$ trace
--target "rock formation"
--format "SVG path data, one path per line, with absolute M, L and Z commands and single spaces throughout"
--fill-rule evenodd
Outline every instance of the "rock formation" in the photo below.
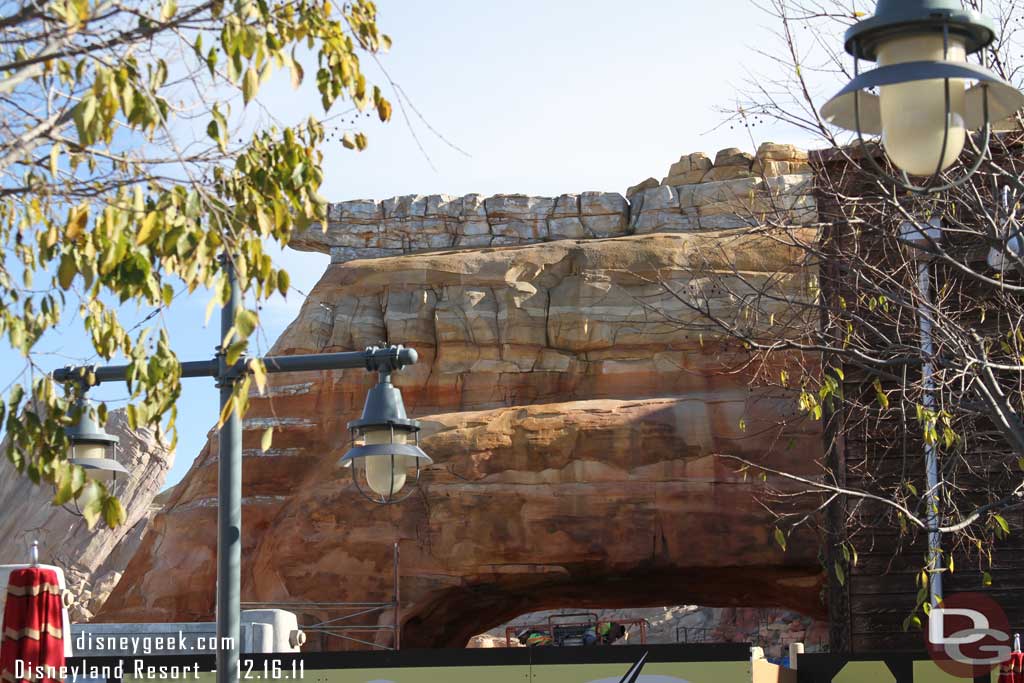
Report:
M 153 514 L 150 504 L 163 485 L 166 475 L 173 463 L 173 453 L 150 429 L 129 430 L 124 412 L 117 410 L 110 413 L 105 429 L 120 438 L 118 459 L 132 472 L 125 485 L 118 484 L 116 490 L 126 510 L 126 524 L 114 530 L 101 526 L 89 532 L 83 519 L 51 503 L 52 491 L 29 484 L 26 478 L 16 472 L 6 457 L 0 457 L 0 498 L 3 502 L 3 513 L 0 517 L 0 564 L 23 563 L 28 561 L 31 542 L 38 539 L 40 546 L 40 560 L 63 567 L 69 587 L 78 600 L 70 610 L 73 622 L 87 621 L 97 612 L 120 579 L 124 569 L 144 537 Z
M 772 540 L 772 520 L 758 500 L 769 486 L 719 454 L 732 455 L 812 476 L 821 447 L 818 424 L 799 417 L 793 397 L 756 379 L 781 368 L 748 368 L 746 352 L 694 309 L 707 306 L 757 335 L 770 336 L 774 325 L 808 325 L 814 322 L 784 315 L 750 319 L 740 302 L 753 283 L 771 274 L 790 301 L 807 298 L 812 276 L 798 261 L 799 249 L 747 227 L 772 218 L 797 227 L 815 220 L 807 175 L 758 176 L 751 158 L 744 173 L 719 181 L 641 189 L 630 200 L 606 193 L 535 197 L 408 197 L 334 205 L 329 230 L 301 235 L 292 246 L 331 253 L 333 261 L 272 353 L 354 350 L 383 341 L 415 346 L 421 362 L 396 376 L 409 412 L 425 422 L 424 447 L 435 460 L 412 499 L 384 509 L 361 499 L 337 461 L 346 448 L 345 423 L 357 415 L 373 378 L 363 370 L 273 376 L 266 397 L 255 396 L 244 424 L 243 599 L 249 601 L 360 602 L 392 599 L 391 546 L 401 542 L 403 646 L 463 646 L 468 638 L 529 611 L 567 606 L 612 608 L 681 604 L 790 607 L 808 614 L 822 614 L 817 539 L 796 534 L 784 555 Z M 214 601 L 217 443 L 211 440 L 161 512 L 100 617 L 106 621 L 211 619 Z M 260 435 L 269 425 L 275 429 L 272 449 L 260 451 Z M 721 159 L 731 175 L 741 162 L 732 153 Z
M 683 232 L 761 226 L 769 217 L 776 223 L 803 225 L 817 220 L 806 153 L 790 145 L 764 143 L 754 156 L 730 148 L 719 153 L 714 164 L 702 153 L 684 155 L 660 185 L 652 177 L 627 190 L 628 200 L 617 193 L 587 192 L 550 197 L 518 195 L 481 196 L 411 195 L 381 201 L 357 200 L 331 205 L 327 232 L 311 229 L 292 238 L 291 248 L 330 254 L 333 262 L 407 254 L 432 250 L 518 246 L 565 239 L 599 239 L 649 233 Z

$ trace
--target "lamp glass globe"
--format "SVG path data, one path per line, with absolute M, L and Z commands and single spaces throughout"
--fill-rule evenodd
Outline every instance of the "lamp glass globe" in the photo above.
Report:
M 410 456 L 393 454 L 395 455 L 376 455 L 362 458 L 365 462 L 367 484 L 371 490 L 383 497 L 388 497 L 398 493 L 405 486 L 409 469 L 415 464 Z M 405 432 L 395 430 L 392 442 L 392 432 L 390 428 L 368 429 L 364 436 L 366 445 L 401 444 L 407 443 L 407 436 Z
M 939 166 L 947 123 L 944 79 L 928 79 L 879 87 L 883 144 L 892 163 L 909 174 L 917 176 L 931 176 Z M 944 57 L 944 43 L 942 34 L 920 34 L 891 39 L 879 46 L 878 63 L 883 66 L 906 62 L 934 60 L 967 61 L 964 40 L 949 36 L 948 53 Z M 950 119 L 949 134 L 944 153 L 941 158 L 941 169 L 945 170 L 956 161 L 963 149 L 966 137 L 964 116 L 966 104 L 966 81 L 962 79 L 950 79 Z
M 109 445 L 101 443 L 80 443 L 74 445 L 73 452 L 75 459 L 87 461 L 91 459 L 101 460 L 109 457 L 108 453 Z M 113 470 L 89 468 L 85 471 L 87 478 L 97 481 L 109 482 L 115 479 L 116 474 Z

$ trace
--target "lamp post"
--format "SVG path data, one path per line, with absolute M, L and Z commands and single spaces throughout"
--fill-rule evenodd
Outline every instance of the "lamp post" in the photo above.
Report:
M 855 132 L 863 149 L 865 135 L 880 135 L 889 159 L 902 175 L 896 179 L 883 170 L 869 151 L 863 156 L 879 175 L 905 189 L 920 193 L 937 193 L 963 184 L 978 170 L 989 151 L 992 124 L 1012 117 L 1024 104 L 1024 93 L 982 65 L 968 63 L 967 56 L 980 52 L 996 38 L 995 22 L 977 12 L 962 8 L 959 0 L 879 0 L 875 14 L 851 27 L 845 34 L 845 49 L 855 59 L 854 79 L 822 107 L 821 114 L 828 123 Z M 958 179 L 939 183 L 944 172 L 952 166 L 965 146 L 968 131 L 981 131 L 983 144 L 975 150 L 975 160 Z M 877 61 L 879 66 L 862 74 L 859 68 L 860 60 Z M 910 176 L 925 177 L 924 182 L 912 183 Z M 878 95 L 866 91 L 877 88 Z
M 400 346 L 370 347 L 361 352 L 349 352 L 268 357 L 261 359 L 268 374 L 360 368 L 380 373 L 381 382 L 371 390 L 361 419 L 351 423 L 352 432 L 363 437 L 339 462 L 343 465 L 358 463 L 354 471 L 365 472 L 376 495 L 370 499 L 382 503 L 397 502 L 396 496 L 405 485 L 409 474 L 404 468 L 415 468 L 417 480 L 421 468 L 432 461 L 418 446 L 419 423 L 406 417 L 400 391 L 390 384 L 390 374 L 418 361 L 416 350 Z M 233 683 L 239 676 L 240 628 L 241 499 L 242 447 L 240 416 L 233 410 L 219 431 L 216 632 L 218 645 L 216 660 L 218 683 Z M 213 360 L 181 362 L 181 378 L 207 377 L 215 379 L 220 392 L 221 412 L 231 399 L 235 384 L 250 370 L 250 360 L 244 357 L 231 364 L 227 362 L 226 348 L 217 347 Z M 90 386 L 105 382 L 126 380 L 129 365 L 68 367 L 53 371 L 54 380 L 60 382 L 82 381 L 88 376 Z M 230 284 L 230 297 L 221 310 L 221 339 L 226 338 L 241 307 L 241 293 L 233 264 L 227 256 L 221 256 Z M 90 430 L 87 422 L 67 431 L 74 449 L 97 443 L 96 429 Z M 219 647 L 226 641 L 232 645 L 227 650 Z
M 992 44 L 996 37 L 996 23 L 979 13 L 961 6 L 960 0 L 879 0 L 874 15 L 855 24 L 845 34 L 845 49 L 854 59 L 854 78 L 822 107 L 821 114 L 828 123 L 855 132 L 865 159 L 878 176 L 906 190 L 924 195 L 946 191 L 967 183 L 988 156 L 993 124 L 1010 118 L 1024 106 L 1024 93 L 982 65 L 968 63 L 967 58 Z M 927 310 L 931 303 L 930 274 L 927 247 L 941 239 L 940 222 L 934 221 L 925 226 L 910 222 L 903 225 L 901 238 L 923 251 L 918 263 L 918 289 L 921 301 L 918 311 L 924 395 L 923 403 L 928 409 L 934 407 L 932 356 L 934 352 L 932 321 Z M 926 443 L 929 594 L 932 606 L 942 599 L 938 461 L 935 447 Z M 981 131 L 982 145 L 974 148 L 975 159 L 957 179 L 939 181 L 961 155 L 970 131 Z M 901 173 L 898 179 L 883 170 L 866 146 L 864 135 L 879 135 L 888 158 Z M 877 67 L 861 74 L 859 66 L 862 59 L 879 63 Z M 923 177 L 924 182 L 911 182 L 910 176 Z
M 933 323 L 929 309 L 932 303 L 931 288 L 931 264 L 926 248 L 929 242 L 939 242 L 942 238 L 941 222 L 938 218 L 925 222 L 906 222 L 901 225 L 901 238 L 921 248 L 917 263 L 918 291 L 921 301 L 917 308 L 922 364 L 922 405 L 929 410 L 934 409 L 936 404 L 934 394 L 934 366 L 932 360 L 934 354 Z M 940 484 L 937 445 L 925 442 L 924 448 L 927 489 L 926 493 L 928 538 L 929 603 L 936 607 L 943 598 L 942 559 L 942 537 L 939 514 L 940 495 L 939 490 Z

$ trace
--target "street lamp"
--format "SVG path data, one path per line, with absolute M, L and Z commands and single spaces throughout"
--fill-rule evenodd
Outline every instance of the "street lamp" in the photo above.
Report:
M 361 418 L 348 423 L 353 446 L 340 460 L 340 465 L 351 469 L 356 487 L 363 496 L 374 502 L 385 504 L 400 502 L 411 494 L 411 490 L 403 496 L 398 497 L 411 473 L 418 482 L 421 468 L 433 462 L 419 446 L 420 423 L 407 417 L 400 390 L 392 384 L 390 367 L 380 370 L 379 381 L 368 393 Z
M 119 440 L 117 436 L 108 433 L 94 418 L 90 402 L 81 397 L 77 402 L 75 410 L 79 415 L 78 421 L 73 425 L 65 427 L 65 434 L 70 442 L 69 463 L 83 468 L 87 479 L 112 485 L 130 473 L 116 458 Z M 78 517 L 83 517 L 82 509 L 95 494 L 92 490 L 87 488 L 83 494 L 73 500 L 73 509 L 65 502 L 62 506 L 67 512 Z
M 923 193 L 940 192 L 961 185 L 977 171 L 989 150 L 992 124 L 1009 118 L 1024 106 L 1024 94 L 982 65 L 968 63 L 966 58 L 991 44 L 995 38 L 995 22 L 977 12 L 961 7 L 959 0 L 878 0 L 875 15 L 856 24 L 845 33 L 845 49 L 855 59 L 854 79 L 822 107 L 821 114 L 827 122 L 856 133 L 863 150 L 865 146 L 864 135 L 880 135 L 889 160 L 901 171 L 901 179 L 893 178 L 881 168 L 867 149 L 863 156 L 878 174 L 908 190 Z M 939 177 L 956 161 L 964 147 L 968 131 L 982 131 L 983 143 L 973 164 L 956 180 L 939 185 Z M 859 60 L 877 61 L 880 66 L 861 74 L 859 70 Z M 911 183 L 909 176 L 926 177 L 923 184 Z
M 118 437 L 108 433 L 93 417 L 91 406 L 87 400 L 81 399 L 76 409 L 80 412 L 79 422 L 64 429 L 71 445 L 69 463 L 80 466 L 84 469 L 87 477 L 95 481 L 116 482 L 118 475 L 129 475 L 128 470 L 116 460 L 117 448 L 119 441 Z
M 370 500 L 383 503 L 396 502 L 393 495 L 404 487 L 411 464 L 418 470 L 431 459 L 418 447 L 419 423 L 406 417 L 399 390 L 390 385 L 390 373 L 418 361 L 416 350 L 399 346 L 373 347 L 357 352 L 351 352 L 265 357 L 262 362 L 267 373 L 287 373 L 360 368 L 380 373 L 381 381 L 369 394 L 366 405 L 378 406 L 378 395 L 384 410 L 375 408 L 354 423 L 354 430 L 361 440 L 345 457 L 358 463 L 366 474 L 368 487 L 378 495 Z M 238 411 L 231 409 L 219 432 L 216 632 L 218 644 L 229 643 L 227 648 L 218 647 L 216 653 L 217 683 L 234 683 L 240 678 L 241 492 L 242 458 L 242 426 Z M 233 397 L 234 387 L 250 370 L 252 359 L 244 357 L 228 364 L 226 348 L 217 347 L 214 359 L 181 362 L 181 378 L 207 377 L 215 379 L 220 392 L 220 406 L 222 414 Z M 80 382 L 83 392 L 103 382 L 126 381 L 130 365 L 61 368 L 52 373 L 54 380 L 61 383 Z M 77 464 L 93 465 L 92 470 L 99 470 L 99 449 L 111 446 L 110 436 L 105 440 L 97 436 L 102 430 L 93 422 L 92 428 L 87 421 L 84 426 L 80 423 L 77 437 L 69 432 L 73 447 L 87 449 L 73 454 Z M 227 255 L 221 255 L 231 295 L 221 308 L 221 339 L 230 338 L 241 304 L 241 292 L 233 262 Z M 388 400 L 392 401 L 391 412 L 387 412 Z

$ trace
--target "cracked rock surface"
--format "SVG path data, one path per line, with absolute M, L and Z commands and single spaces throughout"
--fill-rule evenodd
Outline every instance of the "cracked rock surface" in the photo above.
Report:
M 334 259 L 272 351 L 283 354 L 353 350 L 385 341 L 416 347 L 421 362 L 395 375 L 410 414 L 424 421 L 423 447 L 435 459 L 414 495 L 399 505 L 382 508 L 362 499 L 337 461 L 347 448 L 346 422 L 358 416 L 374 377 L 362 370 L 272 376 L 266 396 L 253 396 L 244 427 L 243 601 L 388 602 L 393 598 L 392 547 L 401 543 L 402 647 L 463 647 L 469 638 L 528 612 L 562 607 L 619 609 L 694 604 L 723 607 L 783 607 L 817 618 L 823 615 L 818 541 L 811 533 L 793 535 L 784 555 L 772 539 L 773 519 L 759 501 L 770 486 L 720 455 L 731 455 L 812 477 L 822 449 L 819 424 L 801 417 L 793 394 L 768 385 L 790 360 L 779 355 L 776 367 L 750 366 L 746 352 L 694 309 L 710 310 L 754 336 L 770 336 L 777 327 L 813 325 L 790 305 L 810 295 L 813 273 L 799 262 L 800 249 L 736 222 L 702 223 L 704 216 L 758 218 L 765 187 L 806 188 L 806 176 L 757 176 L 747 171 L 729 180 L 648 187 L 626 199 L 603 193 L 538 197 L 409 197 L 379 202 L 349 202 L 332 207 L 332 227 L 292 246 L 332 252 Z M 212 438 L 173 493 L 99 616 L 106 621 L 209 620 L 214 611 L 217 442 Z M 801 239 L 814 239 L 807 200 L 779 193 L 789 204 L 778 208 Z M 762 316 L 750 316 L 740 302 L 769 277 L 781 296 Z M 788 150 L 767 150 L 761 157 L 722 156 L 734 168 L 784 157 Z M 706 173 L 710 161 L 688 160 L 685 173 Z M 308 649 L 340 648 L 338 639 L 313 639 Z M 264 453 L 259 443 L 265 428 L 274 427 L 273 446 Z M 323 620 L 331 615 L 312 608 L 299 621 Z M 391 624 L 391 611 L 379 615 L 379 624 Z M 641 230 L 645 214 L 658 224 Z M 697 206 L 696 223 L 685 212 Z

